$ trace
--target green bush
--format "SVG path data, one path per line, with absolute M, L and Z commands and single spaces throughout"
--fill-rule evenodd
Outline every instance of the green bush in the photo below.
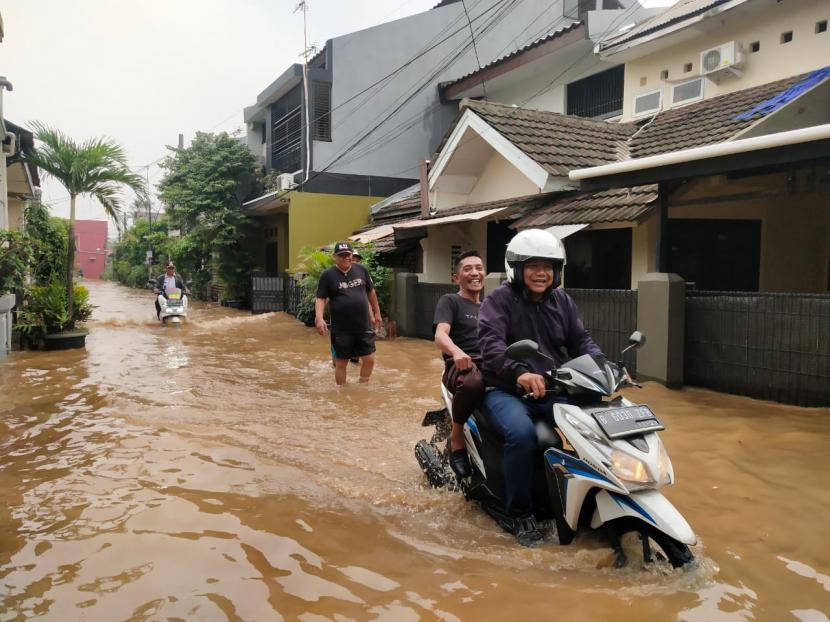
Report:
M 33 252 L 32 245 L 27 236 L 18 232 L 0 230 L 0 295 L 9 292 L 14 292 L 23 289 L 26 283 L 26 278 L 29 266 L 33 258 Z
M 31 267 L 31 275 L 34 282 L 39 285 L 46 285 L 56 279 L 65 279 L 66 260 L 68 245 L 68 223 L 63 219 L 49 215 L 48 209 L 41 202 L 32 201 L 27 204 L 25 211 L 25 232 L 31 241 L 33 250 L 33 255 Z
M 62 280 L 56 279 L 47 285 L 32 285 L 24 294 L 23 303 L 18 311 L 15 327 L 31 341 L 39 341 L 44 335 L 49 334 L 59 333 L 76 324 L 87 320 L 92 316 L 93 307 L 89 300 L 89 294 L 86 288 L 80 285 L 74 285 L 74 310 L 71 318 L 67 312 L 66 285 Z

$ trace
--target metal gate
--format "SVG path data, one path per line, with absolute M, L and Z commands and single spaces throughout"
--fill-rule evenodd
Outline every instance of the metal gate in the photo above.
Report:
M 285 286 L 286 276 L 281 274 L 261 272 L 254 272 L 252 276 L 252 314 L 283 311 L 285 308 Z
M 804 406 L 830 406 L 830 294 L 752 293 L 688 291 L 686 295 L 684 383 L 720 391 Z
M 616 362 L 622 349 L 628 345 L 628 339 L 632 332 L 637 329 L 637 314 L 638 292 L 634 290 L 592 289 L 566 289 L 567 293 L 571 296 L 576 304 L 584 325 L 595 342 L 610 359 Z M 630 350 L 624 357 L 625 366 L 632 374 L 636 373 L 636 357 L 635 350 Z

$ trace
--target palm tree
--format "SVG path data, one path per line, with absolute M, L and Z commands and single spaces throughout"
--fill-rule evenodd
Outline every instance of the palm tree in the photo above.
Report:
M 94 138 L 78 143 L 59 130 L 37 122 L 31 124 L 38 149 L 25 152 L 23 157 L 42 171 L 47 177 L 51 176 L 64 186 L 70 196 L 69 240 L 66 264 L 66 288 L 68 317 L 72 318 L 74 303 L 74 274 L 76 198 L 80 195 L 89 195 L 97 199 L 107 213 L 119 226 L 121 209 L 118 193 L 122 186 L 129 187 L 141 196 L 146 196 L 146 189 L 142 177 L 129 170 L 125 150 L 109 138 Z

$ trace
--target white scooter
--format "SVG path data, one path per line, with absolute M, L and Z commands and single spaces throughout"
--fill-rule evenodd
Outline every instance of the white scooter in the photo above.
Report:
M 160 309 L 159 318 L 162 324 L 169 324 L 178 327 L 187 316 L 188 304 L 188 297 L 180 288 L 167 288 L 162 292 L 155 288 L 154 292 L 159 294 L 157 299 Z
M 652 561 L 651 541 L 655 543 L 672 566 L 679 567 L 694 561 L 688 546 L 696 543 L 696 537 L 686 520 L 659 490 L 674 483 L 673 467 L 663 444 L 656 432 L 665 428 L 647 405 L 634 403 L 621 396 L 612 397 L 621 387 L 633 385 L 621 362 L 617 364 L 584 354 L 547 373 L 548 392 L 557 396 L 551 415 L 536 422 L 538 445 L 534 469 L 533 504 L 537 519 L 555 521 L 560 544 L 570 544 L 579 528 L 590 528 L 604 533 L 615 552 L 615 565 L 621 567 L 627 562 L 620 541 L 625 532 L 640 533 L 644 561 Z M 466 445 L 472 467 L 472 475 L 458 482 L 466 497 L 480 502 L 484 510 L 501 523 L 506 517 L 502 460 L 504 441 L 477 410 L 465 424 Z M 416 456 L 430 483 L 436 487 L 452 484 L 454 477 L 448 465 L 448 448 L 442 451 L 439 446 L 448 436 L 453 396 L 442 386 L 446 408 L 427 413 L 422 425 L 435 425 L 437 430 L 431 441 L 421 440 L 416 446 Z M 540 351 L 535 341 L 523 340 L 509 346 L 505 355 L 515 360 L 527 360 L 534 357 L 552 358 Z M 629 349 L 644 344 L 645 336 L 638 331 L 631 335 Z

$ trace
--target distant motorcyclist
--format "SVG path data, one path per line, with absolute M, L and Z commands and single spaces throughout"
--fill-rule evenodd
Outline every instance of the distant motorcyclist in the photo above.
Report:
M 551 400 L 547 397 L 544 372 L 550 369 L 550 363 L 544 360 L 514 361 L 505 356 L 507 345 L 523 339 L 531 339 L 537 342 L 541 350 L 553 357 L 558 364 L 583 354 L 602 354 L 582 324 L 574 301 L 559 287 L 566 258 L 564 246 L 558 238 L 544 230 L 526 230 L 516 234 L 506 248 L 507 282 L 492 292 L 482 303 L 479 315 L 478 334 L 483 366 L 483 379 L 488 388 L 484 401 L 483 413 L 504 438 L 504 474 L 506 493 L 506 506 L 512 522 L 501 525 L 515 535 L 520 544 L 529 546 L 542 539 L 543 534 L 534 517 L 531 498 L 534 454 L 537 442 L 536 430 L 531 418 L 549 413 L 552 408 Z M 524 400 L 516 395 L 517 385 L 536 400 Z
M 184 280 L 176 271 L 176 265 L 170 260 L 165 268 L 165 273 L 158 276 L 155 281 L 154 294 L 164 293 L 168 289 L 175 288 L 181 290 L 183 296 L 188 293 Z M 157 318 L 160 318 L 161 306 L 156 298 L 155 305 L 157 313 Z

